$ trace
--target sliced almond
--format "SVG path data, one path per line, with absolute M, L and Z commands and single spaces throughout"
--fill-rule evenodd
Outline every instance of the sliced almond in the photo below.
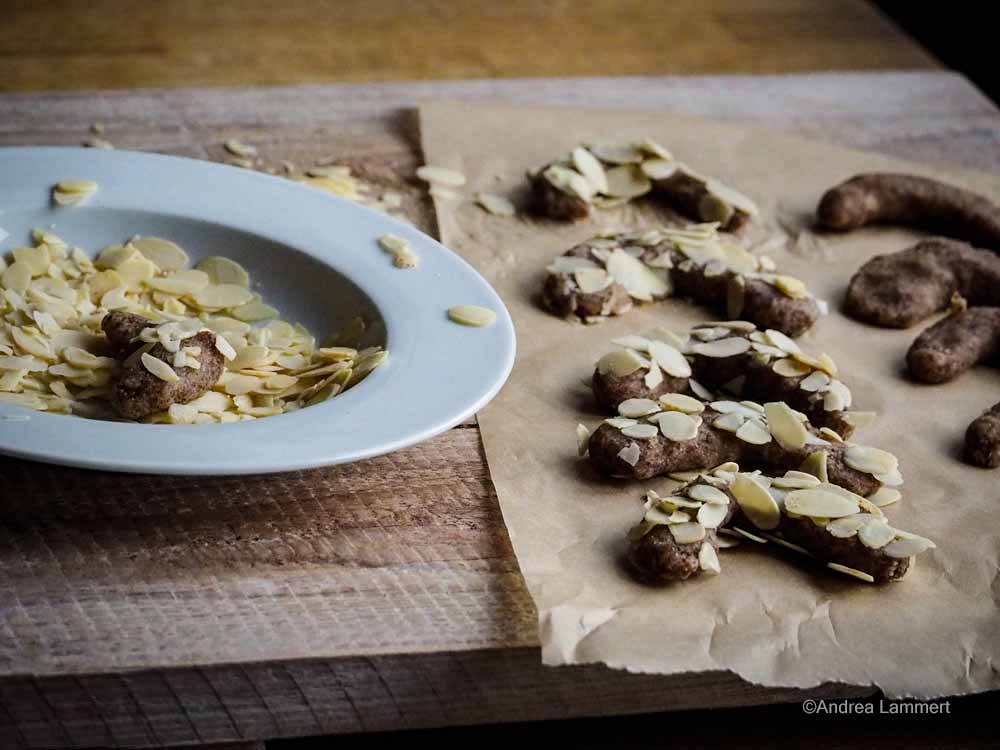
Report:
M 65 193 L 89 193 L 95 191 L 98 187 L 97 183 L 90 180 L 70 179 L 61 181 L 56 185 L 56 189 Z
M 746 420 L 736 431 L 736 437 L 744 442 L 755 445 L 763 445 L 771 442 L 772 437 L 768 429 L 757 420 Z
M 638 444 L 632 442 L 620 450 L 617 457 L 629 465 L 634 467 L 637 464 L 641 454 Z
M 723 328 L 731 331 L 743 333 L 750 333 L 756 331 L 756 325 L 752 322 L 741 320 L 730 320 L 726 321 L 716 321 L 698 325 L 715 328 Z
M 515 215 L 516 209 L 513 203 L 505 197 L 496 194 L 480 192 L 476 194 L 476 202 L 489 213 L 498 216 L 509 217 Z
M 705 184 L 706 189 L 712 194 L 734 208 L 752 217 L 758 215 L 758 209 L 755 203 L 748 197 L 742 193 L 714 179 L 708 179 Z
M 723 415 L 714 420 L 713 425 L 716 429 L 736 433 L 749 418 L 743 413 L 737 412 L 732 412 Z
M 698 422 L 682 412 L 670 411 L 656 415 L 655 419 L 664 437 L 675 442 L 681 442 L 693 439 L 698 435 L 699 427 Z
M 744 473 L 738 473 L 731 488 L 731 492 L 736 499 L 742 512 L 758 529 L 769 530 L 776 528 L 780 522 L 781 513 L 776 501 L 764 486 L 754 476 Z
M 715 340 L 708 342 L 697 343 L 691 346 L 692 353 L 712 358 L 726 358 L 739 355 L 744 353 L 750 349 L 750 343 L 746 338 L 733 337 Z
M 276 309 L 264 303 L 259 299 L 256 298 L 252 301 L 237 307 L 231 308 L 230 312 L 233 317 L 240 321 L 249 323 L 276 317 L 280 313 Z
M 692 378 L 689 378 L 688 383 L 689 388 L 696 397 L 705 401 L 711 401 L 715 398 L 711 391 L 710 391 Z
M 810 454 L 799 468 L 804 472 L 810 474 L 818 478 L 822 482 L 828 482 L 827 463 L 828 452 L 824 449 Z
M 771 402 L 764 406 L 768 427 L 770 432 L 781 446 L 787 450 L 797 450 L 803 448 L 808 442 L 810 435 L 803 423 L 796 417 L 796 413 L 784 402 Z
M 686 523 L 672 524 L 668 527 L 677 544 L 689 544 L 701 541 L 705 536 L 705 527 L 696 522 L 688 522 Z
M 238 263 L 228 258 L 220 256 L 213 256 L 204 259 L 197 265 L 197 269 L 207 273 L 212 284 L 219 284 L 236 285 L 249 288 L 250 281 L 248 272 Z
M 804 282 L 791 276 L 783 275 L 777 275 L 774 279 L 773 285 L 788 297 L 797 299 L 809 296 L 808 290 Z
M 841 381 L 834 379 L 829 384 L 824 394 L 823 406 L 825 411 L 843 411 L 849 408 L 852 403 L 852 395 L 850 391 Z
M 705 503 L 725 505 L 729 503 L 729 499 L 728 495 L 715 487 L 705 484 L 695 484 L 685 489 L 687 496 L 695 500 Z
M 881 508 L 893 504 L 901 499 L 901 493 L 896 489 L 889 487 L 881 487 L 874 493 L 868 497 L 868 500 L 877 507 Z
M 35 247 L 28 247 L 16 248 L 11 252 L 16 262 L 23 263 L 28 266 L 33 276 L 39 276 L 45 274 L 52 260 L 47 245 L 40 245 Z
M 814 476 L 797 472 L 786 472 L 786 476 L 773 478 L 771 482 L 772 487 L 783 489 L 804 489 L 814 487 L 820 483 L 820 480 Z
M 483 327 L 491 325 L 496 319 L 496 313 L 488 308 L 474 305 L 460 305 L 449 308 L 447 311 L 448 318 L 454 322 L 467 326 L 474 327 Z
M 225 150 L 235 156 L 242 157 L 249 157 L 256 156 L 258 152 L 254 146 L 243 143 L 236 139 L 229 139 L 223 143 Z
M 640 356 L 630 349 L 625 349 L 612 352 L 602 357 L 597 363 L 596 368 L 598 373 L 602 375 L 611 374 L 617 377 L 624 377 L 641 368 L 648 367 L 649 361 Z
M 652 181 L 635 165 L 621 165 L 607 170 L 605 174 L 606 188 L 603 192 L 610 197 L 634 198 L 648 193 L 652 187 Z
M 886 451 L 868 446 L 856 445 L 851 445 L 844 452 L 845 463 L 850 467 L 858 471 L 873 474 L 888 474 L 896 470 L 898 466 L 898 461 L 894 455 Z
M 622 433 L 627 436 L 638 439 L 649 439 L 657 436 L 658 432 L 657 427 L 651 424 L 638 424 L 622 429 Z
M 679 411 L 690 414 L 695 414 L 703 412 L 705 408 L 705 404 L 697 399 L 682 394 L 674 393 L 669 393 L 659 396 L 658 401 L 659 405 L 665 410 Z
M 874 582 L 874 577 L 863 571 L 836 563 L 831 562 L 827 563 L 827 567 L 833 570 L 870 583 Z
M 210 281 L 207 274 L 198 270 L 191 269 L 176 271 L 167 276 L 152 278 L 147 283 L 152 288 L 169 294 L 182 295 L 191 294 L 209 285 Z
M 583 424 L 577 424 L 576 429 L 578 456 L 581 457 L 587 455 L 589 448 L 589 441 L 591 434 L 590 430 Z
M 606 423 L 618 429 L 622 429 L 637 424 L 638 420 L 630 418 L 620 417 L 615 417 L 604 420 Z
M 590 294 L 602 291 L 613 283 L 613 279 L 604 269 L 598 268 L 580 268 L 573 272 L 574 279 L 581 292 L 585 294 Z
M 933 541 L 914 535 L 907 537 L 896 539 L 881 549 L 888 557 L 899 558 L 912 557 L 934 547 Z
M 790 354 L 794 354 L 801 353 L 801 349 L 792 339 L 782 332 L 772 329 L 768 329 L 763 332 L 765 340 L 772 345 Z
M 681 334 L 662 328 L 657 328 L 646 335 L 647 339 L 660 341 L 669 345 L 681 352 L 685 351 L 691 336 L 686 333 Z
M 896 531 L 883 521 L 879 519 L 872 519 L 859 528 L 858 533 L 858 538 L 864 546 L 874 549 L 879 549 L 887 545 L 892 542 L 896 535 Z
M 850 538 L 856 535 L 859 529 L 872 519 L 871 515 L 864 513 L 860 513 L 854 515 L 842 517 L 836 519 L 828 523 L 825 527 L 828 533 L 837 538 Z
M 699 566 L 701 570 L 709 574 L 713 574 L 718 575 L 721 571 L 721 566 L 715 549 L 710 543 L 704 542 L 699 551 Z
M 667 343 L 657 340 L 651 340 L 648 346 L 649 354 L 666 373 L 672 377 L 681 378 L 689 377 L 692 373 L 690 365 L 681 352 L 676 348 Z
M 896 487 L 903 484 L 903 478 L 898 468 L 886 473 L 872 474 L 873 478 L 877 481 L 886 486 L 892 487 Z
M 669 296 L 671 288 L 664 272 L 656 272 L 634 257 L 620 249 L 613 250 L 609 257 L 606 266 L 607 273 L 617 282 L 623 286 L 631 297 L 643 301 L 651 301 Z
M 589 151 L 605 163 L 616 164 L 629 164 L 642 162 L 644 158 L 643 150 L 639 145 L 632 143 L 600 142 L 586 144 Z
M 765 538 L 747 531 L 738 527 L 733 527 L 732 531 L 741 537 L 742 537 L 761 544 L 765 544 L 769 541 Z M 723 529 L 720 533 L 726 533 L 727 529 Z
M 652 390 L 655 389 L 661 385 L 664 379 L 662 371 L 655 361 L 651 361 L 649 365 L 649 370 L 643 379 L 646 387 Z
M 634 418 L 645 416 L 661 411 L 659 404 L 651 399 L 639 398 L 627 399 L 619 404 L 618 409 L 619 415 L 623 417 Z
M 429 165 L 418 167 L 416 171 L 416 177 L 429 183 L 442 185 L 450 187 L 460 187 L 466 183 L 466 176 L 455 170 L 449 168 Z
M 706 503 L 699 508 L 697 514 L 697 520 L 705 529 L 714 529 L 720 526 L 726 518 L 728 514 L 728 506 L 721 504 L 712 504 Z
M 22 294 L 25 292 L 31 283 L 32 277 L 32 271 L 28 264 L 16 261 L 4 270 L 0 280 L 6 289 Z
M 542 172 L 542 177 L 555 188 L 569 195 L 589 202 L 594 196 L 593 188 L 587 179 L 575 170 L 557 165 L 551 165 Z
M 778 360 L 772 365 L 772 369 L 778 376 L 793 378 L 809 375 L 812 371 L 809 366 L 790 358 L 783 358 Z
M 571 154 L 571 159 L 577 171 L 587 179 L 595 193 L 610 194 L 608 182 L 604 168 L 598 159 L 583 147 L 576 147 Z
M 138 237 L 132 239 L 129 244 L 154 263 L 160 269 L 164 271 L 175 271 L 185 268 L 189 262 L 189 258 L 186 252 L 176 243 L 157 237 Z
M 180 378 L 176 372 L 166 362 L 147 353 L 141 354 L 141 361 L 144 368 L 156 377 L 165 382 L 178 382 Z
M 784 506 L 786 510 L 804 516 L 833 519 L 856 514 L 860 511 L 859 505 L 855 502 L 844 497 L 822 489 L 810 489 L 793 490 L 787 494 L 784 500 Z
M 825 390 L 829 385 L 831 381 L 830 377 L 824 372 L 817 370 L 812 372 L 797 385 L 802 390 L 809 392 L 820 392 Z
M 209 284 L 193 292 L 190 296 L 198 306 L 204 309 L 215 310 L 238 307 L 253 300 L 253 294 L 246 287 L 235 284 Z
M 674 175 L 677 170 L 677 163 L 672 160 L 659 158 L 655 159 L 648 159 L 642 162 L 640 168 L 644 175 L 650 179 L 655 181 L 667 179 Z
M 612 339 L 611 343 L 615 345 L 643 352 L 648 352 L 651 340 L 643 336 L 633 335 L 627 335 Z

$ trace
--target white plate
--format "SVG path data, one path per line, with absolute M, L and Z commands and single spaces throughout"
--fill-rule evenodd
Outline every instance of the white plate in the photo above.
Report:
M 29 242 L 32 227 L 47 228 L 90 254 L 137 234 L 171 238 L 187 250 L 194 263 L 207 255 L 225 255 L 245 265 L 265 301 L 280 309 L 282 319 L 305 324 L 319 340 L 344 326 L 360 309 L 370 325 L 364 345 L 383 344 L 390 353 L 390 359 L 354 388 L 324 403 L 284 415 L 241 423 L 180 426 L 105 422 L 0 405 L 0 453 L 54 463 L 121 471 L 172 474 L 237 474 L 277 472 L 348 462 L 397 450 L 443 432 L 480 410 L 500 390 L 514 362 L 515 338 L 510 315 L 491 286 L 461 258 L 415 228 L 357 204 L 281 178 L 208 162 L 145 153 L 65 148 L 0 148 L 0 227 L 11 235 L 0 243 L 3 253 Z M 100 188 L 84 206 L 54 207 L 49 203 L 52 184 L 65 179 L 94 179 Z M 387 231 L 407 238 L 421 261 L 416 269 L 396 269 L 376 240 Z M 447 320 L 446 309 L 457 304 L 479 305 L 495 310 L 498 319 L 488 328 L 468 328 Z

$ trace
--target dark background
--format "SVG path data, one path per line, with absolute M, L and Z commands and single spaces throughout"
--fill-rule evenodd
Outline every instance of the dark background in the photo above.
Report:
M 1000 2 L 923 2 L 919 0 L 876 0 L 872 3 L 941 61 L 943 65 L 965 74 L 996 103 L 1000 102 L 1000 78 L 997 74 L 998 66 L 998 38 L 1000 34 Z

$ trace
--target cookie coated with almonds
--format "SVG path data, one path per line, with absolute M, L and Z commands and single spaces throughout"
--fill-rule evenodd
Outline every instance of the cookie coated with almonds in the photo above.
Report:
M 635 577 L 643 582 L 658 585 L 685 580 L 699 574 L 717 575 L 722 571 L 718 552 L 748 541 L 791 552 L 797 558 L 870 583 L 886 583 L 902 579 L 909 568 L 913 557 L 935 546 L 929 539 L 890 527 L 881 508 L 899 500 L 899 493 L 886 487 L 867 499 L 806 472 L 792 471 L 776 476 L 741 472 L 738 464 L 730 462 L 704 471 L 665 497 L 648 490 L 642 520 L 630 530 L 626 559 Z
M 630 399 L 658 399 L 667 394 L 691 394 L 697 398 L 712 400 L 722 391 L 757 401 L 784 401 L 793 408 L 806 414 L 813 426 L 830 428 L 844 438 L 850 437 L 856 427 L 867 423 L 873 414 L 849 411 L 853 401 L 850 389 L 839 379 L 836 363 L 826 353 L 815 356 L 806 353 L 790 338 L 773 329 L 759 330 L 749 321 L 721 321 L 701 324 L 684 333 L 656 329 L 647 335 L 629 335 L 612 339 L 614 349 L 597 362 L 592 378 L 592 388 L 598 404 L 608 413 L 617 413 L 618 405 Z
M 606 233 L 572 247 L 548 266 L 541 297 L 545 308 L 562 317 L 573 316 L 589 323 L 624 314 L 636 304 L 660 301 L 671 296 L 686 298 L 736 319 L 743 319 L 794 337 L 808 330 L 825 311 L 825 304 L 813 297 L 801 280 L 775 272 L 773 261 L 766 256 L 755 254 L 719 235 L 715 223 L 677 228 L 661 227 L 640 232 Z
M 165 411 L 175 404 L 186 404 L 207 393 L 219 379 L 224 369 L 225 357 L 217 346 L 217 334 L 210 331 L 197 332 L 183 340 L 183 346 L 197 351 L 194 361 L 184 359 L 188 364 L 179 367 L 174 365 L 175 352 L 169 351 L 163 343 L 147 344 L 137 340 L 144 330 L 155 328 L 156 324 L 138 315 L 116 311 L 107 314 L 102 321 L 102 327 L 109 340 L 124 357 L 122 367 L 113 387 L 110 400 L 116 411 L 123 417 L 130 419 L 141 419 L 155 413 Z M 153 372 L 142 355 L 159 360 L 176 375 L 176 379 L 165 380 Z
M 689 220 L 717 223 L 724 231 L 735 232 L 747 225 L 760 211 L 749 197 L 714 178 L 701 174 L 678 160 L 663 146 L 649 137 L 631 141 L 608 141 L 580 144 L 563 157 L 554 160 L 529 174 L 535 212 L 554 220 L 569 221 L 586 218 L 596 209 L 615 208 L 647 195 L 664 202 Z

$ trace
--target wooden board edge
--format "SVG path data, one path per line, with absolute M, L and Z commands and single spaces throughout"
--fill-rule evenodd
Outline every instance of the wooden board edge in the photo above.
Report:
M 110 746 L 138 747 L 230 742 L 292 737 L 630 714 L 795 702 L 810 698 L 843 698 L 870 695 L 873 689 L 831 683 L 808 689 L 759 687 L 729 672 L 684 673 L 666 676 L 632 674 L 598 665 L 550 668 L 542 665 L 538 648 L 521 648 L 264 663 L 124 672 L 115 674 L 45 677 L 19 676 L 0 679 L 0 747 L 47 748 Z

